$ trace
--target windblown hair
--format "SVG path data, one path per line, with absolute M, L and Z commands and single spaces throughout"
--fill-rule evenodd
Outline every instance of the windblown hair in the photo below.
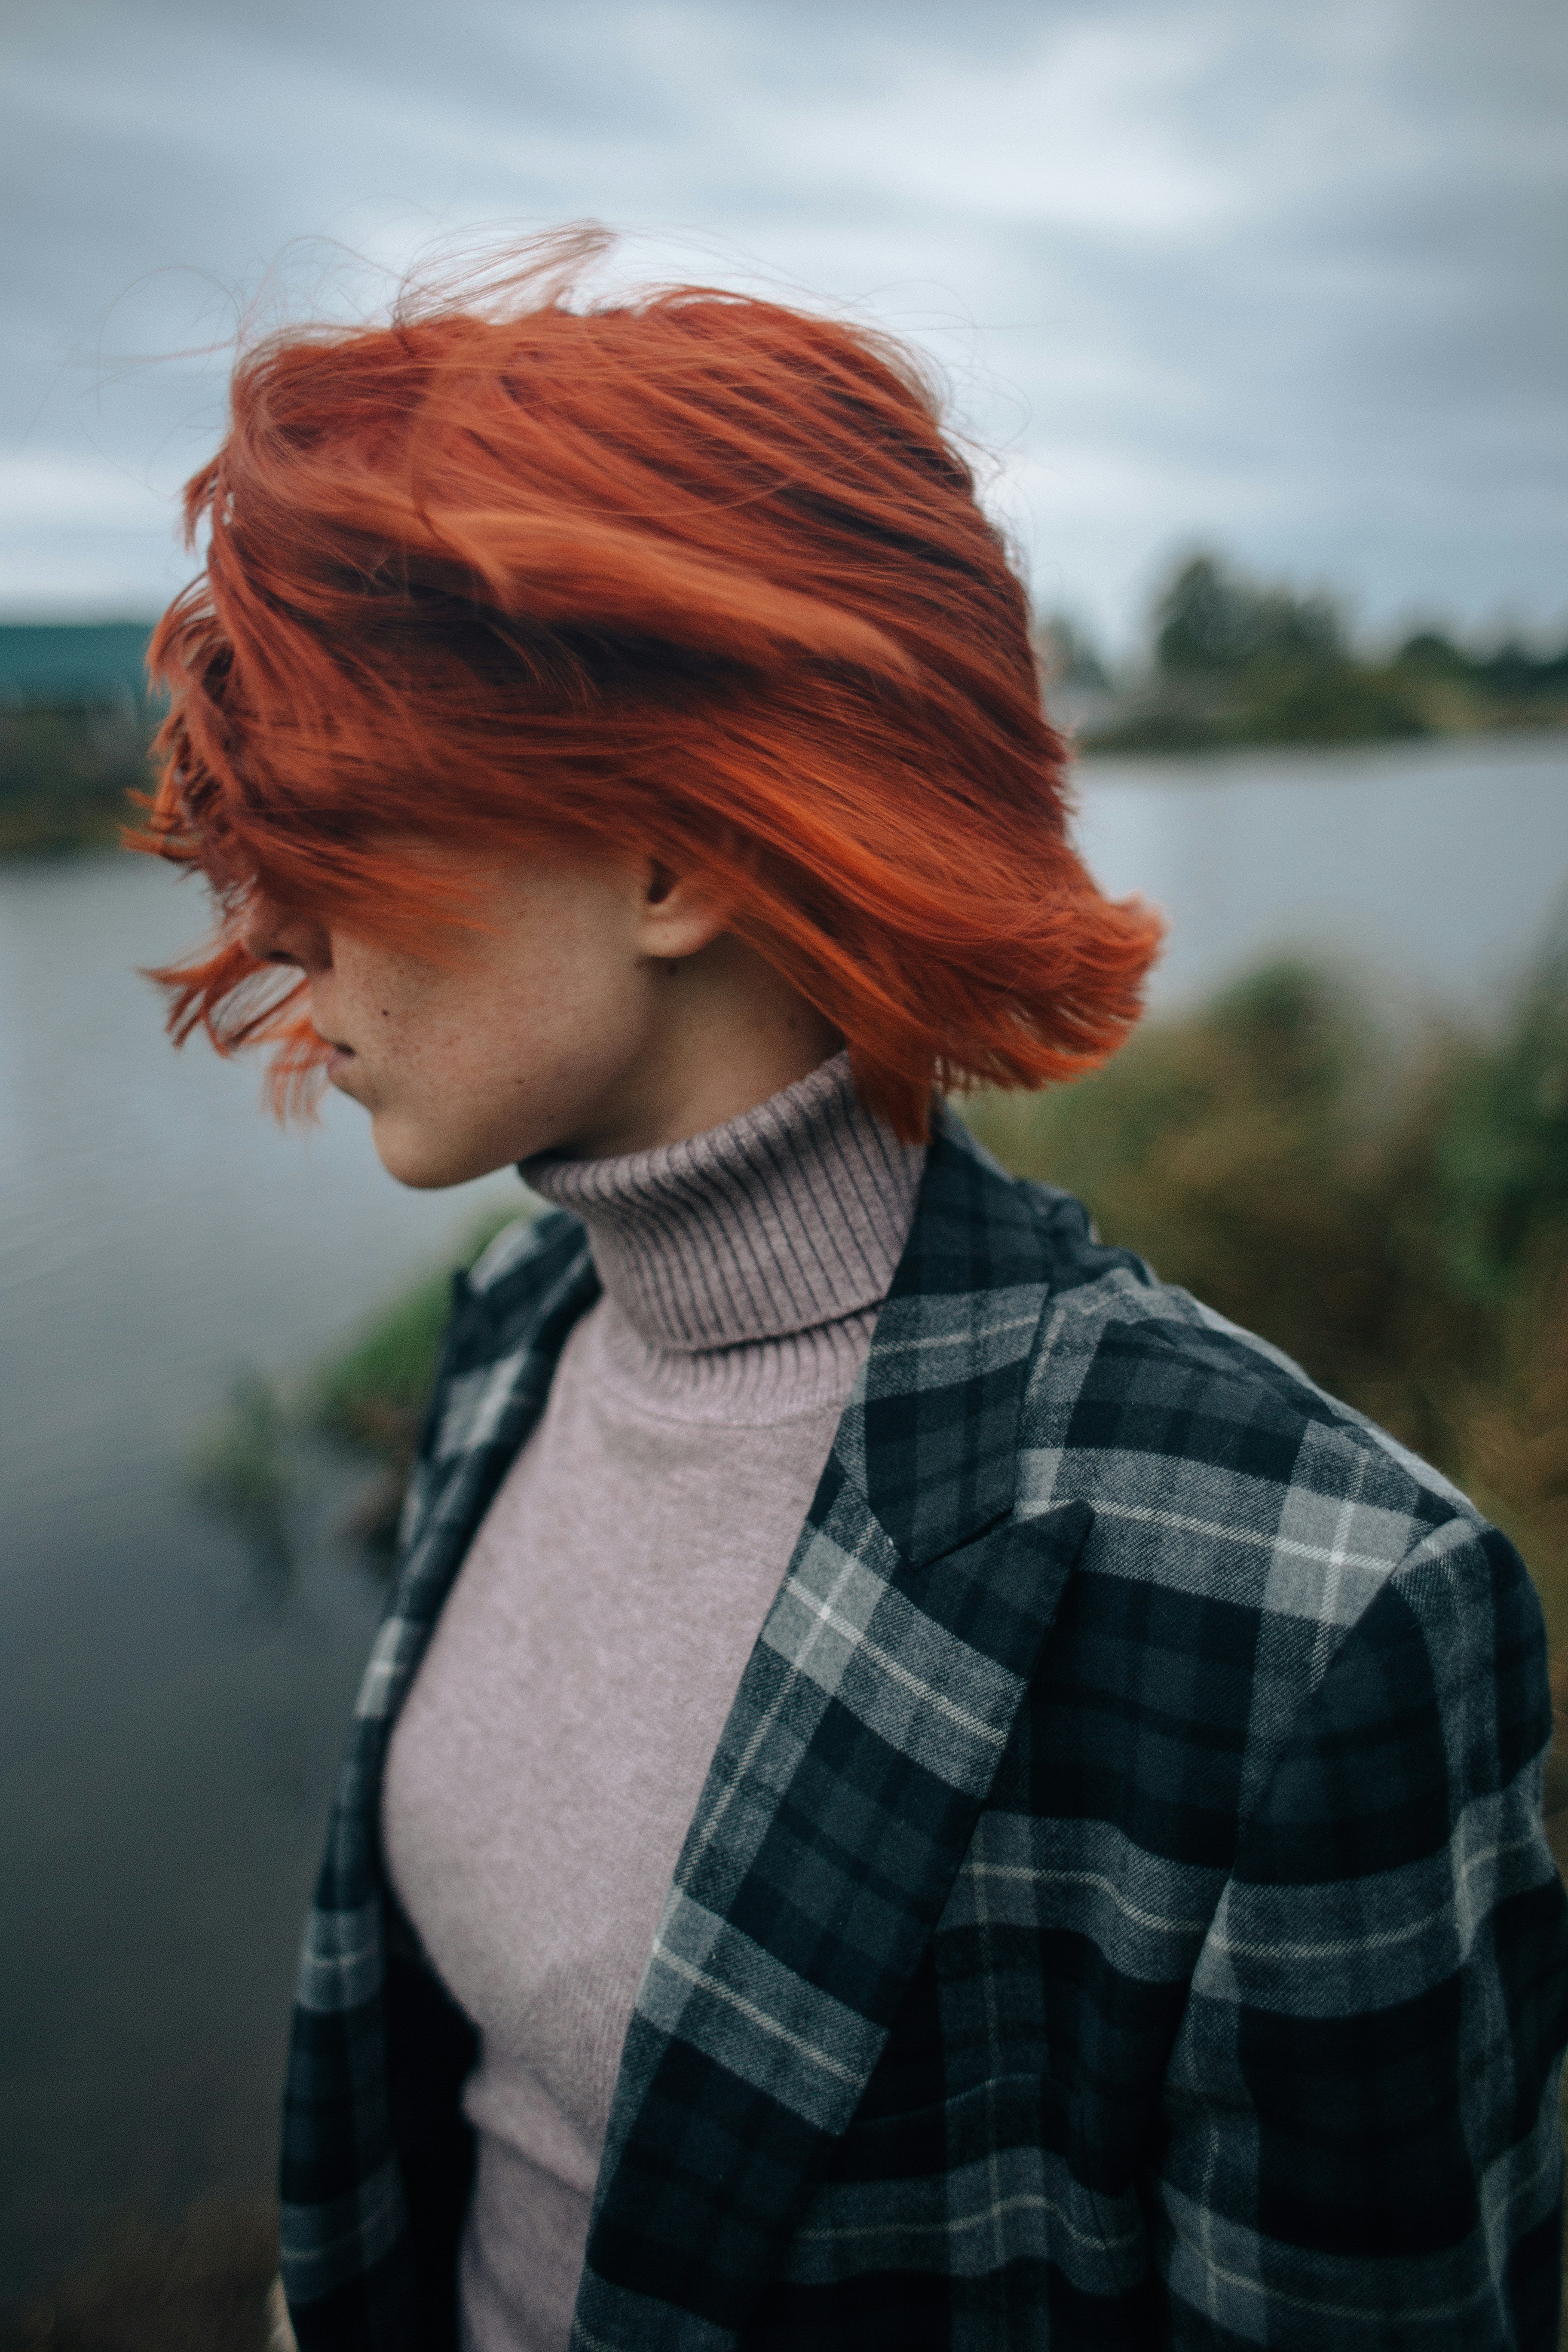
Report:
M 419 856 L 425 840 L 497 864 L 546 850 L 702 868 L 733 904 L 732 926 L 844 1034 L 862 1095 L 908 1138 L 924 1133 L 932 1086 L 1039 1086 L 1101 1062 L 1136 1020 L 1160 926 L 1146 907 L 1107 901 L 1068 841 L 1061 741 L 1044 718 L 1023 593 L 910 355 L 879 335 L 775 303 L 692 286 L 591 303 L 574 290 L 592 236 L 524 265 L 502 297 L 406 306 L 379 329 L 290 331 L 244 355 L 234 374 L 228 437 L 184 494 L 188 534 L 209 529 L 205 570 L 163 615 L 149 658 L 172 703 L 157 748 L 164 769 L 143 845 L 208 877 L 221 925 L 212 953 L 161 971 L 177 1039 L 203 1025 L 220 1050 L 272 1038 L 277 1102 L 307 1098 L 325 1048 L 300 1013 L 300 989 L 248 956 L 239 932 L 252 891 L 352 931 L 425 952 L 466 919 L 447 870 Z

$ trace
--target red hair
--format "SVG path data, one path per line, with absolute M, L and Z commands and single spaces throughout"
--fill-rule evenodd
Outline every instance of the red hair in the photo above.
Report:
M 690 286 L 596 304 L 572 299 L 572 248 L 556 247 L 495 300 L 405 310 L 381 329 L 292 331 L 246 354 L 235 372 L 228 436 L 185 491 L 187 530 L 211 532 L 205 571 L 163 616 L 150 664 L 173 701 L 157 745 L 164 771 L 142 845 L 205 873 L 218 898 L 222 931 L 210 956 L 161 971 L 177 1039 L 202 1024 L 220 1049 L 273 1037 L 278 1101 L 301 1092 L 327 1048 L 238 935 L 252 890 L 389 943 L 424 946 L 463 912 L 416 849 L 419 836 L 503 862 L 531 845 L 704 869 L 728 892 L 733 926 L 845 1034 L 862 1094 L 907 1137 L 924 1133 L 932 1086 L 1038 1086 L 1104 1060 L 1135 1021 L 1160 929 L 1148 908 L 1103 898 L 1067 838 L 1063 744 L 1044 718 L 1023 593 L 910 356 L 879 335 L 768 301 Z

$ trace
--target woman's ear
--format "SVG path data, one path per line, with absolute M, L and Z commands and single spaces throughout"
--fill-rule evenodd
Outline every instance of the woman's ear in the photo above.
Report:
M 654 960 L 678 960 L 699 952 L 728 928 L 731 911 L 729 897 L 712 876 L 699 869 L 679 872 L 656 861 L 650 863 L 642 875 L 637 920 L 637 944 L 640 952 Z

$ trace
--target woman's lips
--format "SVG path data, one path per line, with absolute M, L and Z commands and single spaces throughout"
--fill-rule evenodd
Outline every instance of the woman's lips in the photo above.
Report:
M 353 1050 L 346 1046 L 333 1043 L 326 1065 L 326 1073 L 330 1080 L 335 1080 L 346 1069 L 353 1065 L 355 1059 Z

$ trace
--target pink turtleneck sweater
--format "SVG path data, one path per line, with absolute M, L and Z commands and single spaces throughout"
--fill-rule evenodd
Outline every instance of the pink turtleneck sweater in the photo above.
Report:
M 782 1577 L 908 1233 L 923 1157 L 864 1112 L 842 1055 L 739 1119 L 680 1144 L 615 1160 L 525 1163 L 530 1186 L 584 1218 L 605 1290 L 563 1349 L 544 1412 L 479 1528 L 395 1728 L 388 1755 L 382 1822 L 391 1882 L 442 1979 L 480 2030 L 480 2057 L 463 2094 L 479 2158 L 459 2270 L 464 2352 L 564 2352 L 622 2042 L 673 1869 L 742 1672 Z

